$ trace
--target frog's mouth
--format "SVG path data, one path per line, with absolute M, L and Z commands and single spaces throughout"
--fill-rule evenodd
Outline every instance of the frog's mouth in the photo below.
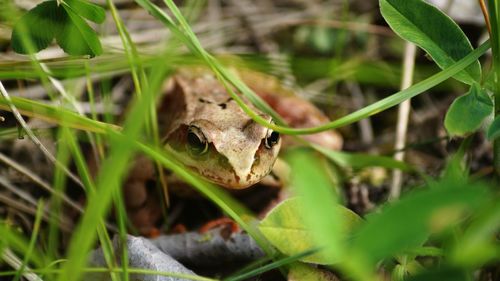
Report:
M 257 183 L 260 179 L 259 180 L 251 181 L 243 181 L 236 175 L 232 178 L 224 178 L 216 177 L 206 174 L 199 174 L 201 175 L 206 179 L 211 182 L 224 187 L 231 189 L 242 189 L 247 188 Z
M 202 169 L 198 166 L 194 166 L 188 165 L 189 168 L 207 180 L 218 185 L 231 189 L 242 189 L 247 188 L 257 183 L 268 174 L 271 172 L 272 165 L 264 169 L 259 165 L 259 161 L 254 162 L 249 172 L 242 175 L 237 173 L 229 163 L 229 161 L 223 156 L 219 154 L 219 159 L 216 160 L 216 166 L 210 165 L 206 166 L 217 167 L 216 169 Z

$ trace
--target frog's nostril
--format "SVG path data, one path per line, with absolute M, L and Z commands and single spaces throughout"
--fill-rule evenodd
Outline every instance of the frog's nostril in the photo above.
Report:
M 258 165 L 260 161 L 260 157 L 257 155 L 255 155 L 254 158 L 253 165 Z

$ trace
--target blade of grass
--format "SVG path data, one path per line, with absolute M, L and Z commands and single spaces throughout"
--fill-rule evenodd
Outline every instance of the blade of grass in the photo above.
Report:
M 468 55 L 451 66 L 440 72 L 406 89 L 372 104 L 341 118 L 318 127 L 298 129 L 293 129 L 277 125 L 270 123 L 249 108 L 244 102 L 228 85 L 228 81 L 235 86 L 237 90 L 241 92 L 245 95 L 260 108 L 274 117 L 276 122 L 280 123 L 281 118 L 274 113 L 267 105 L 259 103 L 259 98 L 234 75 L 228 71 L 213 57 L 204 50 L 191 29 L 173 1 L 169 0 L 165 0 L 165 2 L 179 23 L 178 25 L 165 13 L 155 5 L 148 0 L 136 0 L 137 3 L 143 7 L 160 20 L 194 52 L 198 56 L 202 58 L 210 67 L 225 86 L 231 96 L 238 104 L 252 119 L 258 123 L 281 133 L 293 135 L 300 134 L 310 134 L 328 130 L 344 126 L 355 122 L 380 112 L 418 95 L 439 84 L 456 74 L 478 59 L 483 54 L 489 49 L 490 43 L 486 42 Z
M 109 155 L 102 163 L 96 182 L 96 192 L 89 197 L 86 212 L 81 219 L 69 245 L 68 256 L 68 261 L 63 267 L 63 271 L 57 280 L 62 280 L 78 279 L 82 273 L 82 269 L 86 263 L 86 255 L 90 250 L 94 243 L 96 235 L 95 231 L 100 221 L 103 220 L 109 208 L 114 194 L 119 190 L 126 171 L 135 151 L 135 147 L 130 144 L 130 140 L 140 139 L 143 126 L 149 115 L 150 106 L 159 91 L 167 66 L 165 63 L 158 64 L 152 70 L 151 81 L 146 89 L 142 98 L 135 100 L 125 121 L 123 134 L 119 134 L 122 138 L 117 137 L 117 134 L 109 134 L 113 131 L 108 131 L 110 147 Z
M 396 160 L 390 157 L 385 156 L 373 155 L 362 153 L 352 153 L 329 150 L 321 146 L 312 144 L 311 146 L 316 150 L 320 152 L 331 160 L 335 163 L 342 167 L 347 168 L 359 169 L 372 166 L 376 166 L 393 169 L 397 169 L 403 171 L 412 171 L 416 170 L 416 168 L 402 161 Z
M 110 8 L 112 15 L 120 35 L 131 69 L 132 76 L 138 98 L 142 98 L 142 87 L 147 88 L 148 86 L 145 72 L 143 67 L 136 47 L 117 12 L 115 7 L 112 1 L 107 0 L 107 3 Z M 147 134 L 154 140 L 155 145 L 160 145 L 160 140 L 155 102 L 152 98 L 148 118 L 145 124 Z M 163 188 L 163 193 L 166 206 L 169 206 L 169 199 L 165 176 L 163 170 L 158 162 L 156 164 L 157 169 L 159 176 L 159 181 Z
M 11 96 L 9 101 L 5 98 L 0 99 L 0 109 L 5 110 L 12 111 L 10 107 L 11 104 L 17 108 L 19 112 L 26 116 L 38 118 L 48 122 L 65 125 L 69 127 L 86 131 L 100 133 L 104 133 L 107 128 L 113 128 L 119 130 L 121 127 L 114 125 L 92 120 L 67 109 L 61 108 L 30 100 L 29 99 Z
M 295 135 L 316 133 L 345 126 L 381 112 L 398 104 L 408 99 L 412 98 L 445 81 L 474 61 L 487 51 L 490 47 L 489 41 L 483 44 L 461 60 L 455 64 L 420 82 L 415 84 L 411 87 L 398 92 L 359 110 L 324 125 L 310 128 L 294 129 L 275 125 L 263 119 L 250 110 L 245 104 L 242 107 L 254 120 L 264 126 L 285 134 Z M 63 123 L 70 127 L 99 133 L 103 133 L 109 128 L 120 129 L 115 125 L 95 121 L 78 115 L 68 110 L 62 109 L 21 98 L 15 97 L 11 97 L 14 105 L 24 114 L 42 119 L 50 122 Z M 0 99 L 0 109 L 9 110 L 7 101 Z M 235 98 L 241 101 L 240 97 Z M 231 91 L 234 96 L 235 91 Z M 144 0 L 136 0 L 139 2 Z
M 42 219 L 43 212 L 45 205 L 43 200 L 40 200 L 38 203 L 35 219 L 35 221 L 33 225 L 33 232 L 32 232 L 30 241 L 24 258 L 22 264 L 13 280 L 16 281 L 20 280 L 21 276 L 21 275 L 25 275 L 25 269 L 29 268 L 28 267 L 28 262 L 33 251 L 34 250 L 36 241 L 37 241 L 41 223 Z
M 295 255 L 284 258 L 273 262 L 264 266 L 254 269 L 242 274 L 236 276 L 230 277 L 223 279 L 223 281 L 236 281 L 245 280 L 263 273 L 298 261 L 305 257 L 306 257 L 315 253 L 319 250 L 317 249 L 312 249 L 296 255 Z
M 0 219 L 0 233 L 3 235 L 0 235 L 0 249 L 4 250 L 3 245 L 8 245 L 11 250 L 17 252 L 26 253 L 29 248 L 29 244 L 24 236 L 16 230 L 11 227 L 4 221 Z M 45 256 L 41 253 L 33 249 L 31 254 L 29 258 L 34 265 L 34 267 L 40 267 L 44 266 Z
M 204 281 L 220 281 L 217 279 L 200 276 L 185 274 L 169 272 L 165 272 L 146 269 L 134 268 L 130 268 L 129 271 L 130 274 L 153 275 L 161 276 L 170 277 L 183 280 Z M 123 268 L 115 268 L 91 267 L 87 267 L 82 270 L 83 272 L 88 273 L 123 273 Z M 52 269 L 44 268 L 42 269 L 36 269 L 30 270 L 34 273 L 41 274 L 61 274 L 62 270 L 60 269 Z M 17 271 L 4 271 L 0 272 L 0 276 L 8 276 L 15 275 Z M 74 280 L 73 278 L 69 280 Z
M 92 84 L 92 80 L 90 76 L 91 71 L 88 61 L 85 64 L 85 76 L 87 93 L 90 105 L 91 119 L 98 120 L 97 114 L 95 108 L 95 95 L 94 90 Z M 93 149 L 94 157 L 98 163 L 104 155 L 104 149 L 102 140 L 100 135 L 96 134 L 87 134 L 90 138 Z
M 63 142 L 68 146 L 74 160 L 75 165 L 85 187 L 85 191 L 87 192 L 87 196 L 91 196 L 97 191 L 88 169 L 86 161 L 73 133 L 66 127 L 61 127 Z M 97 226 L 97 234 L 102 247 L 105 260 L 108 267 L 112 268 L 117 266 L 115 256 L 111 239 L 106 229 L 104 218 Z M 119 280 L 118 274 L 112 273 L 111 276 L 112 281 Z M 114 226 L 109 229 L 115 230 Z
M 127 215 L 124 203 L 123 194 L 122 190 L 117 190 L 114 196 L 114 200 L 116 205 L 115 209 L 116 209 L 119 232 L 118 234 L 120 239 L 121 245 L 127 245 L 127 236 L 128 234 L 126 225 Z M 121 266 L 123 270 L 122 277 L 123 281 L 129 281 L 129 274 L 128 270 L 129 266 L 129 262 L 128 247 L 121 247 Z M 112 247 L 110 250 L 112 251 Z
M 110 148 L 109 156 L 103 162 L 96 183 L 97 187 L 96 192 L 89 197 L 88 206 L 85 213 L 81 219 L 71 240 L 68 250 L 68 262 L 63 265 L 63 270 L 58 280 L 62 281 L 69 280 L 78 280 L 81 276 L 83 268 L 86 262 L 86 255 L 94 244 L 96 227 L 105 216 L 108 209 L 111 203 L 112 196 L 116 190 L 120 189 L 120 183 L 123 178 L 127 167 L 133 155 L 134 149 L 125 142 L 120 142 L 116 139 L 110 139 Z M 136 104 L 131 112 L 124 128 L 124 132 L 128 139 L 138 139 L 144 119 L 144 114 L 146 110 L 144 107 L 144 101 L 139 101 L 139 108 Z M 130 122 L 131 117 L 135 119 L 134 122 Z
M 494 84 L 494 119 L 500 114 L 500 34 L 499 36 L 500 28 L 500 22 L 498 18 L 500 13 L 500 6 L 498 2 L 493 0 L 488 0 L 488 6 L 489 18 L 491 26 L 490 38 L 492 47 L 493 62 Z M 493 142 L 493 166 L 497 175 L 497 179 L 500 178 L 500 138 L 496 138 Z
M 57 253 L 59 248 L 61 235 L 60 236 L 59 218 L 62 214 L 62 203 L 60 197 L 52 195 L 49 203 L 51 207 L 48 230 L 48 254 L 55 259 L 58 255 Z M 55 193 L 64 194 L 67 182 L 67 178 L 65 174 L 59 166 L 56 166 L 53 175 L 53 186 Z M 67 144 L 61 136 L 62 131 L 58 129 L 58 139 L 61 139 L 56 152 L 57 161 L 68 167 L 70 156 Z

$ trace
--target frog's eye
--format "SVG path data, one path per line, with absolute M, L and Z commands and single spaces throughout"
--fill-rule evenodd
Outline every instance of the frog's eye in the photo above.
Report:
M 270 149 L 279 142 L 280 138 L 280 134 L 277 132 L 270 129 L 268 129 L 264 142 L 266 148 Z
M 190 154 L 194 156 L 198 156 L 202 155 L 208 151 L 208 143 L 205 137 L 200 128 L 192 125 L 188 127 L 187 138 L 187 143 L 186 145 Z

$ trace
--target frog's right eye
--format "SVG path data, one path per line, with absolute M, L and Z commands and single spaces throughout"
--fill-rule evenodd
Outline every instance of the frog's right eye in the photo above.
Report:
M 280 134 L 276 131 L 269 129 L 266 135 L 264 143 L 266 148 L 270 149 L 279 142 L 280 138 Z
M 187 141 L 186 145 L 189 152 L 192 156 L 199 156 L 205 154 L 208 150 L 208 143 L 205 137 L 200 128 L 192 125 L 188 127 L 187 137 Z

